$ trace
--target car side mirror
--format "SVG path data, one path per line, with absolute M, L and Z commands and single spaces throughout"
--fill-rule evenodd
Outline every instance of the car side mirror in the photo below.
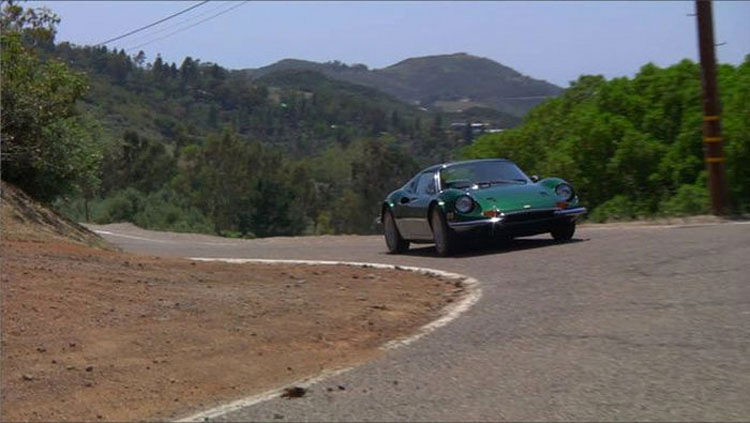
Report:
M 531 175 L 530 179 L 535 183 L 539 181 L 539 176 L 537 175 Z

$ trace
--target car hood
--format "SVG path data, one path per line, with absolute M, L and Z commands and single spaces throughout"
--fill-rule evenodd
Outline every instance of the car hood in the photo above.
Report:
M 522 185 L 512 184 L 504 184 L 470 191 L 470 195 L 477 201 L 483 210 L 489 210 L 496 209 L 502 212 L 520 211 L 524 210 L 554 208 L 556 205 L 556 196 L 544 187 L 537 184 L 526 184 Z

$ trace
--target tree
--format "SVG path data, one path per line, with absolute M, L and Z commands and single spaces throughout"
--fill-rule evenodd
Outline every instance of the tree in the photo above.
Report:
M 112 77 L 116 84 L 123 86 L 126 84 L 129 75 L 133 67 L 133 64 L 130 58 L 122 48 L 117 54 L 108 55 L 108 60 L 107 65 L 110 76 Z
M 521 126 L 501 133 L 483 135 L 465 150 L 466 156 L 476 158 L 501 156 L 512 159 L 530 173 L 562 176 L 573 184 L 590 210 L 592 219 L 631 218 L 665 213 L 672 214 L 696 213 L 706 210 L 707 201 L 703 155 L 700 71 L 696 64 L 686 59 L 674 65 L 663 69 L 651 64 L 644 65 L 634 79 L 618 78 L 608 81 L 601 76 L 584 75 L 572 83 L 562 96 L 542 103 L 529 113 Z M 723 65 L 719 67 L 719 82 L 723 105 L 722 124 L 725 130 L 728 178 L 735 210 L 745 213 L 750 207 L 750 173 L 747 163 L 750 158 L 750 121 L 747 117 L 750 110 L 750 61 L 737 66 Z
M 343 232 L 371 232 L 375 217 L 379 214 L 381 201 L 388 193 L 408 180 L 418 169 L 417 163 L 393 139 L 383 138 L 372 138 L 365 141 L 363 151 L 360 157 L 351 164 L 352 189 L 348 201 L 359 206 L 353 206 L 342 204 L 342 211 L 352 211 L 351 215 L 346 216 L 346 225 Z
M 169 72 L 168 67 L 164 63 L 160 55 L 158 54 L 152 66 L 152 70 L 153 76 L 156 81 L 162 81 Z
M 184 60 L 182 64 L 179 69 L 180 74 L 183 84 L 193 84 L 198 80 L 199 76 L 199 70 L 197 61 L 188 56 Z
M 173 176 L 175 172 L 175 159 L 168 154 L 163 143 L 155 142 L 148 139 L 131 130 L 126 130 L 123 135 L 122 142 L 110 151 L 103 163 L 102 190 L 106 192 L 112 192 L 116 191 L 124 186 L 133 187 L 144 193 L 149 193 L 161 189 Z
M 443 114 L 437 113 L 434 118 L 432 127 L 430 129 L 430 135 L 434 137 L 439 136 L 443 133 L 443 120 L 442 115 Z
M 82 117 L 77 113 L 75 105 L 87 89 L 87 81 L 83 75 L 72 71 L 63 63 L 53 59 L 43 61 L 34 47 L 54 40 L 55 26 L 59 19 L 46 9 L 26 10 L 10 2 L 4 5 L 1 18 L 2 26 L 1 42 L 2 46 L 2 123 L 1 134 L 3 142 L 1 155 L 3 180 L 13 183 L 40 201 L 49 202 L 59 196 L 96 183 L 101 155 L 101 149 L 88 130 Z
M 144 65 L 146 60 L 146 56 L 144 52 L 142 50 L 138 50 L 140 51 L 134 56 L 133 61 L 137 67 L 142 68 Z
M 209 110 L 207 118 L 207 123 L 209 127 L 213 128 L 217 128 L 219 124 L 219 114 L 216 105 L 212 104 L 209 109 Z

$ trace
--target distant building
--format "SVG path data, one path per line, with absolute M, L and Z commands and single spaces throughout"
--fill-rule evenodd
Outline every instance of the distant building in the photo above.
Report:
M 467 141 L 471 141 L 477 136 L 486 133 L 499 133 L 505 130 L 501 128 L 493 128 L 490 123 L 476 122 L 472 123 L 462 122 L 454 122 L 449 125 L 449 129 L 454 132 L 462 134 Z M 470 132 L 466 130 L 468 124 L 470 128 Z
M 488 123 L 474 122 L 476 123 L 467 123 L 470 125 L 472 134 L 475 135 L 490 131 L 490 124 Z M 450 129 L 457 132 L 462 132 L 466 130 L 467 122 L 455 122 L 450 124 Z

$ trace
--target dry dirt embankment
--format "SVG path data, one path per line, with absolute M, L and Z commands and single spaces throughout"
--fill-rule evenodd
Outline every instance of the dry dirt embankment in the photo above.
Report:
M 388 340 L 407 335 L 438 316 L 445 305 L 463 294 L 453 282 L 403 271 L 330 266 L 247 264 L 242 265 L 140 256 L 116 252 L 95 234 L 39 206 L 14 188 L 2 185 L 2 357 L 0 379 L 2 383 L 2 421 L 123 421 L 170 418 L 307 377 L 326 369 L 345 367 L 380 355 L 378 347 Z

